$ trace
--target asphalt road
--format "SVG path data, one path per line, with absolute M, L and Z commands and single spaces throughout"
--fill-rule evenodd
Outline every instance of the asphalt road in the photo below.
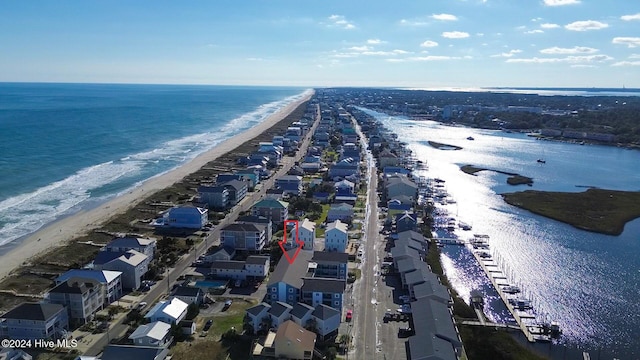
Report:
M 289 171 L 296 161 L 298 161 L 304 156 L 311 141 L 311 137 L 318 125 L 320 114 L 318 109 L 316 120 L 305 138 L 298 151 L 294 157 L 283 157 L 280 167 L 272 176 L 261 182 L 261 186 L 259 190 L 248 194 L 240 203 L 233 208 L 230 212 L 210 233 L 206 240 L 197 245 L 195 250 L 195 254 L 203 254 L 207 248 L 218 243 L 220 236 L 220 229 L 234 222 L 237 218 L 239 213 L 248 210 L 256 202 L 265 195 L 267 190 L 273 187 L 276 179 L 284 175 Z M 162 296 L 168 294 L 173 284 L 180 275 L 184 273 L 187 268 L 191 266 L 194 258 L 193 251 L 188 254 L 184 255 L 169 272 L 166 278 L 154 285 L 140 301 L 152 304 Z M 123 324 L 124 318 L 111 325 L 109 331 L 100 338 L 86 351 L 84 355 L 91 356 L 95 356 L 102 352 L 103 348 L 109 343 L 110 338 L 114 338 L 113 334 L 119 335 L 126 331 L 126 325 Z

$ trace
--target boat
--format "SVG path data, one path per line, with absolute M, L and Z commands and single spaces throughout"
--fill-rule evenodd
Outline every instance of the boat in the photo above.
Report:
M 521 292 L 520 288 L 517 286 L 511 285 L 509 285 L 502 288 L 502 290 L 506 293 L 512 294 L 516 294 Z
M 543 164 L 547 163 L 546 162 L 545 160 L 540 158 L 541 159 L 537 159 L 537 162 Z
M 463 222 L 459 222 L 458 224 L 461 229 L 467 231 L 471 230 L 472 229 L 471 225 L 468 224 Z
M 465 139 L 469 140 L 476 140 L 471 136 L 470 136 Z

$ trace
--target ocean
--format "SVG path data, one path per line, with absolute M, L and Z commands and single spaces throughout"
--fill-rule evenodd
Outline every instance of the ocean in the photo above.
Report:
M 620 237 L 587 232 L 506 204 L 498 194 L 531 189 L 553 191 L 584 191 L 587 186 L 621 190 L 640 191 L 640 152 L 611 146 L 583 145 L 551 141 L 540 141 L 519 133 L 446 126 L 430 121 L 415 121 L 371 111 L 367 111 L 397 133 L 419 159 L 428 163 L 427 177 L 445 179 L 446 190 L 456 202 L 445 206 L 451 215 L 473 227 L 472 231 L 456 230 L 462 238 L 471 237 L 472 233 L 489 235 L 493 255 L 504 265 L 512 283 L 519 284 L 546 321 L 560 321 L 563 331 L 560 343 L 574 349 L 598 351 L 606 359 L 640 359 L 640 245 L 640 219 L 629 222 Z M 508 314 L 486 277 L 468 250 L 458 246 L 444 246 L 442 260 L 446 273 L 459 294 L 468 301 L 471 290 L 480 289 L 488 300 L 485 311 L 493 321 L 508 322 Z M 532 187 L 507 185 L 505 175 L 485 171 L 473 176 L 463 173 L 459 167 L 466 164 L 518 173 L 535 179 Z M 429 140 L 464 147 L 458 151 L 438 150 L 428 145 Z M 537 163 L 538 158 L 545 158 L 546 164 Z M 475 140 L 466 140 L 471 135 Z
M 92 84 L 21 83 L 0 83 L 0 186 L 0 254 L 4 253 L 27 235 L 55 220 L 84 208 L 93 207 L 135 187 L 147 179 L 157 176 L 183 164 L 219 143 L 259 123 L 275 112 L 303 96 L 310 89 L 282 87 Z

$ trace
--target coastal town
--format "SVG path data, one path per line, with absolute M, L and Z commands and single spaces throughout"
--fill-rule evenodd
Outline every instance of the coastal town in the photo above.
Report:
M 521 333 L 528 342 L 550 342 L 561 335 L 560 323 L 538 321 L 530 312 L 532 302 L 517 295 L 522 290 L 506 281 L 498 260 L 490 258 L 488 236 L 475 233 L 472 241 L 461 240 L 451 234 L 472 229 L 436 206 L 449 201 L 442 180 L 426 178 L 427 159 L 417 159 L 399 137 L 339 91 L 319 88 L 260 136 L 233 146 L 229 151 L 178 182 L 143 199 L 101 225 L 18 267 L 0 283 L 0 337 L 13 340 L 2 351 L 5 359 L 157 360 L 171 359 L 468 359 L 478 345 L 500 348 L 497 338 L 529 359 L 543 359 L 504 334 Z M 440 264 L 439 250 L 446 244 L 468 246 L 516 320 L 512 325 L 492 323 L 482 312 L 483 295 L 474 293 L 470 299 L 461 299 L 449 283 Z M 36 340 L 52 340 L 49 346 L 34 346 Z

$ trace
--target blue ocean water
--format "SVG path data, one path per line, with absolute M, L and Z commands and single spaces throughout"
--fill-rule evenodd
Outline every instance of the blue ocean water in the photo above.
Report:
M 523 134 L 448 126 L 428 121 L 415 121 L 369 111 L 397 134 L 429 168 L 426 176 L 445 180 L 446 190 L 457 203 L 446 205 L 449 214 L 474 227 L 470 233 L 490 234 L 491 253 L 507 267 L 510 282 L 519 284 L 533 300 L 538 312 L 548 320 L 559 321 L 564 329 L 560 343 L 586 350 L 593 350 L 622 359 L 640 359 L 640 235 L 640 219 L 629 222 L 620 236 L 613 236 L 587 232 L 506 204 L 499 194 L 530 189 L 553 191 L 584 191 L 586 186 L 620 190 L 640 191 L 640 151 L 607 146 L 585 145 L 547 141 L 538 141 Z M 471 290 L 480 289 L 494 306 L 485 308 L 490 318 L 500 321 L 505 319 L 503 308 L 487 284 L 487 279 L 468 252 L 446 246 L 442 260 L 446 271 L 457 291 L 464 299 L 468 299 Z M 459 167 L 466 164 L 518 173 L 535 179 L 532 187 L 506 185 L 506 176 L 490 172 L 482 172 L 474 176 L 463 173 Z M 429 140 L 464 147 L 459 151 L 439 150 L 427 145 Z M 546 164 L 537 163 L 538 158 L 545 158 Z M 471 135 L 475 141 L 465 140 Z
M 94 205 L 129 189 L 149 178 L 173 169 L 228 138 L 257 124 L 278 110 L 303 96 L 307 89 L 286 87 L 242 87 L 220 86 L 152 85 L 21 83 L 0 83 L 0 245 L 7 244 L 28 234 L 59 217 L 84 207 Z

